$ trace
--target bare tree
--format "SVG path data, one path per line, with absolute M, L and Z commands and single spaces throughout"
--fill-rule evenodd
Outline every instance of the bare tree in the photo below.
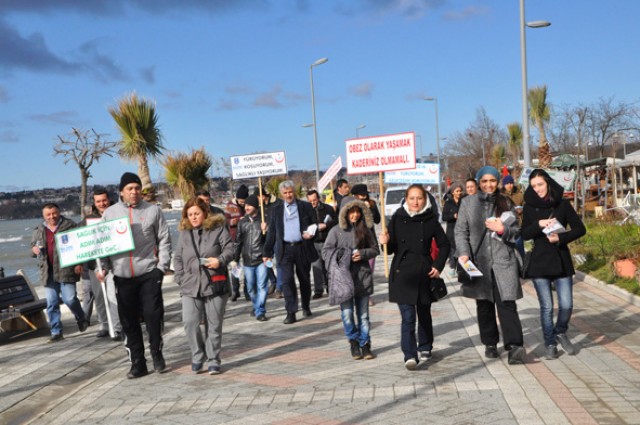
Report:
M 616 101 L 612 98 L 605 99 L 601 98 L 593 106 L 588 109 L 587 114 L 586 124 L 591 137 L 601 157 L 605 155 L 605 146 L 610 143 L 617 130 L 624 127 L 630 127 L 632 124 L 632 117 L 634 112 L 632 104 L 620 101 Z
M 103 135 L 97 134 L 94 129 L 83 131 L 72 127 L 72 133 L 65 137 L 58 135 L 57 137 L 59 141 L 53 146 L 54 156 L 61 155 L 65 158 L 64 161 L 65 164 L 72 160 L 76 163 L 80 171 L 81 179 L 81 185 L 80 206 L 82 219 L 85 217 L 85 208 L 87 197 L 87 183 L 89 178 L 92 177 L 89 170 L 94 163 L 99 161 L 100 157 L 104 155 L 112 157 L 116 152 L 117 142 L 111 142 L 102 140 Z

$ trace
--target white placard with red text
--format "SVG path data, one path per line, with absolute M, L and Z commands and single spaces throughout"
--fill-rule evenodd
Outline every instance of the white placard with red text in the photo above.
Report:
M 342 163 L 341 156 L 338 157 L 327 170 L 319 181 L 317 191 L 321 192 L 338 173 L 342 167 Z
M 416 156 L 415 133 L 411 132 L 346 140 L 347 175 L 373 173 L 392 171 L 407 170 L 416 168 Z

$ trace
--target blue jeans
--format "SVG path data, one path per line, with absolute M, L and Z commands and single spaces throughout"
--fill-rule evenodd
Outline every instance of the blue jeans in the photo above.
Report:
M 266 314 L 265 306 L 268 288 L 268 271 L 266 266 L 263 263 L 256 266 L 244 266 L 244 271 L 245 281 L 253 306 L 256 317 Z
M 76 295 L 76 284 L 65 282 L 54 282 L 50 276 L 45 287 L 45 295 L 47 302 L 47 313 L 49 320 L 51 332 L 52 335 L 62 334 L 62 325 L 60 307 L 59 301 L 61 297 L 64 303 L 71 311 L 74 315 L 77 322 L 85 320 L 85 316 L 81 304 Z
M 540 314 L 541 322 L 544 338 L 545 346 L 556 346 L 555 336 L 559 334 L 563 334 L 567 332 L 569 322 L 572 314 L 573 304 L 573 294 L 572 290 L 573 284 L 572 276 L 553 279 L 534 278 L 533 281 L 537 294 L 540 306 Z M 551 286 L 552 281 L 555 285 L 558 301 L 558 316 L 554 328 L 553 317 L 553 313 L 554 307 Z
M 341 316 L 346 336 L 349 341 L 354 340 L 358 342 L 361 347 L 370 342 L 370 337 L 369 333 L 370 329 L 369 313 L 368 309 L 369 305 L 369 296 L 367 295 L 360 297 L 355 297 L 340 304 L 341 312 Z M 357 317 L 357 325 L 354 319 L 354 307 L 355 309 L 355 317 Z
M 418 361 L 418 351 L 432 351 L 434 339 L 431 312 L 431 305 L 422 305 L 398 304 L 401 315 L 401 346 L 404 356 L 404 362 L 412 358 Z M 418 323 L 418 340 L 416 343 L 416 316 Z

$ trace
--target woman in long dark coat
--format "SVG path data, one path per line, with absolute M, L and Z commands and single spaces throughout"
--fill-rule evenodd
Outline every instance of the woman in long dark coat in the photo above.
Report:
M 387 232 L 382 232 L 379 239 L 382 244 L 388 244 L 388 252 L 394 254 L 390 269 L 389 286 L 389 300 L 398 304 L 402 319 L 401 332 L 401 346 L 404 356 L 405 367 L 409 370 L 414 370 L 420 361 L 425 361 L 430 358 L 434 339 L 431 312 L 431 300 L 430 289 L 431 279 L 439 278 L 441 272 L 445 265 L 450 249 L 449 243 L 424 188 L 419 184 L 410 185 L 405 194 L 406 203 L 393 214 Z M 439 251 L 435 262 L 431 257 L 431 242 L 434 237 Z M 418 323 L 418 340 L 416 343 L 416 315 Z
M 500 321 L 505 349 L 509 352 L 509 364 L 523 364 L 526 354 L 523 344 L 523 332 L 517 309 L 516 300 L 522 298 L 522 289 L 519 277 L 519 267 L 514 241 L 519 237 L 520 231 L 511 200 L 499 192 L 498 187 L 499 171 L 490 165 L 480 168 L 476 176 L 482 192 L 462 198 L 455 229 L 455 233 L 458 261 L 465 264 L 470 258 L 484 276 L 476 278 L 471 284 L 462 284 L 462 295 L 476 300 L 478 320 L 481 341 L 485 346 L 485 358 L 499 358 L 497 346 L 500 337 L 496 317 L 496 310 Z M 501 217 L 507 211 L 513 217 L 507 224 L 502 222 Z
M 581 220 L 569 202 L 563 198 L 564 189 L 543 170 L 535 169 L 529 177 L 529 185 L 524 195 L 525 202 L 523 214 L 522 237 L 527 240 L 532 239 L 534 244 L 526 276 L 532 278 L 540 305 L 540 315 L 546 351 L 545 358 L 551 360 L 558 357 L 557 342 L 561 344 L 565 352 L 571 355 L 575 354 L 575 348 L 566 334 L 573 309 L 573 282 L 572 277 L 575 273 L 568 244 L 586 234 L 586 229 Z M 555 283 L 558 305 L 558 316 L 554 327 L 553 316 L 553 298 L 551 288 L 551 283 Z M 555 223 L 560 223 L 567 231 L 563 233 L 551 233 L 547 235 L 544 231 Z
M 451 275 L 454 276 L 455 274 L 457 260 L 455 252 L 455 235 L 454 230 L 457 219 L 460 202 L 462 198 L 463 191 L 462 184 L 456 183 L 451 186 L 450 191 L 451 195 L 444 204 L 442 212 L 442 221 L 446 222 L 446 234 L 451 246 L 449 257 L 449 265 L 451 269 Z

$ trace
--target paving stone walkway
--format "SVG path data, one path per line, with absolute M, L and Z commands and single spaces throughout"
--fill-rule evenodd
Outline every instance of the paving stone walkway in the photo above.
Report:
M 479 341 L 474 301 L 458 296 L 458 282 L 449 282 L 449 296 L 433 306 L 435 340 L 433 358 L 412 372 L 405 370 L 399 345 L 400 317 L 396 305 L 387 302 L 387 284 L 379 257 L 375 279 L 375 306 L 370 307 L 372 344 L 377 359 L 352 361 L 337 307 L 330 307 L 326 298 L 312 301 L 313 316 L 290 326 L 281 324 L 285 314 L 282 300 L 269 299 L 267 305 L 269 321 L 261 323 L 250 317 L 251 305 L 245 301 L 229 302 L 224 326 L 222 375 L 192 374 L 190 367 L 190 354 L 182 328 L 178 288 L 170 282 L 165 283 L 165 357 L 172 371 L 130 381 L 125 376 L 129 368 L 122 345 L 95 337 L 96 325 L 81 335 L 64 305 L 65 341 L 48 345 L 46 330 L 19 336 L 14 333 L 0 335 L 0 424 L 223 424 L 568 424 L 640 424 L 640 304 L 637 299 L 596 283 L 575 282 L 574 316 L 569 334 L 580 350 L 574 357 L 563 353 L 558 360 L 545 361 L 536 298 L 531 283 L 525 284 L 525 296 L 518 304 L 523 324 L 528 355 L 526 365 L 509 366 L 501 346 L 501 359 L 487 360 Z

